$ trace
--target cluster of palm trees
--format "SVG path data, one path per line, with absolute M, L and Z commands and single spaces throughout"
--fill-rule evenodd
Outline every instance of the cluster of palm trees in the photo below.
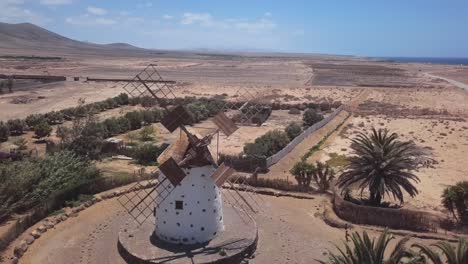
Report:
M 426 245 L 418 243 L 414 243 L 410 247 L 406 246 L 410 238 L 406 237 L 399 240 L 392 251 L 388 251 L 389 242 L 395 237 L 386 230 L 376 239 L 371 239 L 365 231 L 360 235 L 357 231 L 351 235 L 351 245 L 345 243 L 344 248 L 337 247 L 338 253 L 329 252 L 329 257 L 327 262 L 317 260 L 321 263 L 336 264 L 445 264 L 468 264 L 468 240 L 461 238 L 458 243 L 454 248 L 450 243 L 441 241 L 434 244 L 430 247 Z

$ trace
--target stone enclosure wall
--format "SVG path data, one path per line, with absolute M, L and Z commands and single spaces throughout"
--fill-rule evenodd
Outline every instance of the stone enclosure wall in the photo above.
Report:
M 387 227 L 394 229 L 403 229 L 417 231 L 426 231 L 435 232 L 441 220 L 440 217 L 427 212 L 407 209 L 402 208 L 398 209 L 373 207 L 360 205 L 344 200 L 340 195 L 335 194 L 333 200 L 333 209 L 338 216 L 344 220 L 357 224 L 373 225 Z

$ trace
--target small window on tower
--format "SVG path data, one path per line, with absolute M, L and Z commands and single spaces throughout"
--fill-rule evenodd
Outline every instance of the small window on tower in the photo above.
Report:
M 175 209 L 178 210 L 183 210 L 183 201 L 175 201 Z

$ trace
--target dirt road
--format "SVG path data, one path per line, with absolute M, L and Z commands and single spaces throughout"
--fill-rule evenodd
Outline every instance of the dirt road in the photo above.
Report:
M 256 219 L 259 229 L 259 241 L 257 251 L 250 263 L 316 263 L 315 259 L 327 259 L 327 249 L 333 249 L 332 243 L 340 243 L 344 238 L 344 230 L 333 228 L 325 224 L 318 216 L 323 210 L 322 205 L 327 197 L 317 196 L 314 200 L 304 199 L 297 199 L 285 197 L 262 196 L 264 211 L 258 215 Z M 127 217 L 117 200 L 114 198 L 97 204 L 80 213 L 77 217 L 72 218 L 48 231 L 32 244 L 19 263 L 28 264 L 51 264 L 74 263 L 125 264 L 117 250 L 117 244 L 118 230 Z M 10 257 L 13 249 L 9 249 L 6 253 Z M 370 231 L 370 235 L 377 235 L 375 231 Z
M 468 92 L 468 84 L 463 83 L 455 80 L 444 77 L 434 75 L 430 73 L 424 73 L 428 76 L 433 78 L 437 78 L 442 79 L 458 87 L 463 89 Z

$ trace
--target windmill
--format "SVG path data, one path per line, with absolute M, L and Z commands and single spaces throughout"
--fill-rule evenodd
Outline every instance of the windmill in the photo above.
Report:
M 140 226 L 154 214 L 155 224 L 154 234 L 160 239 L 166 242 L 188 245 L 208 242 L 223 231 L 223 199 L 236 210 L 248 211 L 248 216 L 258 212 L 260 207 L 253 191 L 244 186 L 244 179 L 235 174 L 235 170 L 224 164 L 218 165 L 208 147 L 215 136 L 221 132 L 227 137 L 234 133 L 238 128 L 237 124 L 252 122 L 256 116 L 266 110 L 259 101 L 260 96 L 250 90 L 242 88 L 237 91 L 236 101 L 228 101 L 212 119 L 217 128 L 203 137 L 192 132 L 184 125 L 190 122 L 191 116 L 181 104 L 170 108 L 168 102 L 176 98 L 174 92 L 175 82 L 164 80 L 154 64 L 150 64 L 124 86 L 124 90 L 132 97 L 151 96 L 167 111 L 160 123 L 171 133 L 179 129 L 181 134 L 179 140 L 168 148 L 159 158 L 159 171 L 155 173 L 152 182 L 152 188 L 140 188 L 141 182 L 137 182 L 133 188 L 135 190 L 120 197 L 119 202 Z M 220 192 L 224 183 L 228 187 L 225 192 Z M 239 216 L 247 215 L 239 212 Z

